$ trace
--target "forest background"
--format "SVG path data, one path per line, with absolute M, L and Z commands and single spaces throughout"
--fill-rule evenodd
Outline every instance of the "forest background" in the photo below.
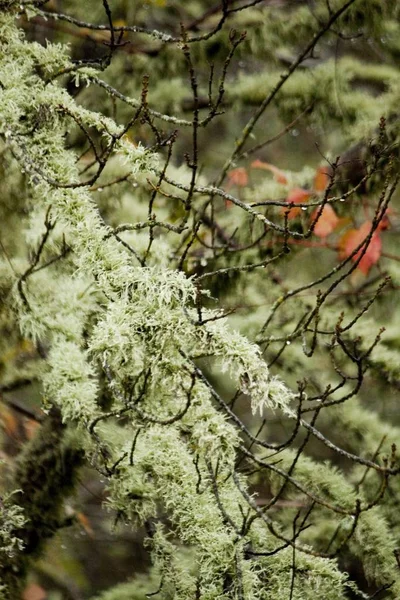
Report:
M 400 598 L 400 468 L 396 452 L 400 429 L 398 394 L 400 387 L 399 308 L 399 205 L 400 5 L 392 0 L 236 0 L 179 2 L 171 0 L 124 1 L 4 0 L 0 2 L 0 379 L 0 600 L 142 600 L 146 598 L 290 600 Z

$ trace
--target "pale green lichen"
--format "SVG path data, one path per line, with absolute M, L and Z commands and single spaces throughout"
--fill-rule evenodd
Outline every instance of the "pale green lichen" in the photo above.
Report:
M 18 537 L 17 532 L 22 530 L 26 522 L 23 509 L 17 505 L 12 503 L 12 494 L 9 494 L 0 500 L 0 557 L 3 553 L 3 559 L 0 558 L 0 562 L 5 561 L 13 557 L 17 553 L 24 549 L 24 542 Z
M 10 16 L 0 16 L 2 103 L 0 107 L 0 128 L 7 146 L 27 174 L 31 188 L 23 237 L 26 249 L 37 250 L 43 233 L 44 215 L 57 222 L 44 253 L 46 259 L 63 249 L 63 235 L 72 250 L 67 260 L 31 274 L 24 284 L 25 301 L 16 282 L 30 264 L 20 255 L 15 263 L 19 271 L 13 274 L 2 265 L 1 282 L 9 295 L 12 287 L 13 306 L 23 335 L 46 344 L 46 359 L 39 369 L 46 406 L 58 405 L 64 422 L 73 422 L 86 432 L 86 449 L 95 463 L 101 449 L 109 478 L 109 505 L 120 515 L 138 525 L 168 513 L 171 534 L 158 525 L 149 543 L 155 567 L 149 580 L 151 586 L 158 577 L 164 578 L 163 598 L 222 600 L 230 596 L 268 600 L 289 597 L 292 578 L 292 549 L 253 559 L 245 555 L 248 546 L 272 553 L 279 542 L 262 521 L 255 521 L 243 537 L 240 533 L 248 484 L 246 477 L 239 477 L 239 487 L 232 478 L 241 437 L 211 393 L 205 377 L 195 380 L 198 357 L 215 362 L 241 392 L 250 397 L 251 410 L 267 418 L 275 409 L 292 419 L 293 393 L 283 381 L 271 373 L 258 347 L 216 310 L 204 309 L 202 325 L 194 307 L 199 293 L 193 280 L 170 266 L 174 247 L 162 238 L 156 240 L 146 267 L 138 260 L 147 248 L 139 233 L 125 233 L 136 253 L 130 253 L 120 243 L 87 187 L 61 187 L 79 181 L 75 153 L 65 148 L 64 135 L 71 122 L 67 112 L 98 132 L 104 143 L 112 143 L 124 130 L 114 120 L 78 104 L 59 84 L 46 79 L 71 67 L 65 47 L 25 42 Z M 297 556 L 296 586 L 291 597 L 295 600 L 319 597 L 329 600 L 344 599 L 349 582 L 334 560 L 307 554 L 309 541 L 318 544 L 319 529 L 314 537 L 304 535 Z M 396 578 L 392 539 L 379 509 L 362 514 L 360 529 L 349 547 L 365 564 L 367 576 L 384 584 Z M 311 72 L 296 73 L 279 96 L 282 112 L 294 113 L 312 101 L 320 102 L 319 119 L 329 110 L 332 118 L 339 119 L 339 110 L 332 97 L 336 76 L 335 65 L 330 61 Z M 351 81 L 361 73 L 357 62 L 342 63 L 340 86 L 346 100 L 352 132 L 370 128 L 388 97 L 394 106 L 397 91 L 391 68 L 381 74 L 371 68 L 368 79 L 384 81 L 392 91 L 371 108 L 370 99 L 358 94 L 352 99 Z M 337 468 L 302 457 L 294 470 L 300 482 L 310 491 L 349 510 L 355 501 L 354 488 Z M 159 155 L 141 144 L 121 137 L 108 164 L 118 173 L 122 166 L 139 185 L 154 181 L 154 173 L 159 167 Z M 277 80 L 269 73 L 261 77 L 244 76 L 230 93 L 234 101 L 254 103 L 262 100 Z M 21 546 L 11 533 L 13 525 L 23 526 L 23 515 L 16 511 L 8 513 L 3 545 L 9 553 Z M 269 181 L 244 194 L 246 198 L 280 197 L 287 189 Z M 102 595 L 104 600 L 141 597 L 134 583 Z M 141 206 L 136 212 L 132 207 L 141 195 L 128 193 L 123 204 L 131 219 L 148 217 Z M 288 176 L 289 185 L 305 185 L 312 175 L 309 169 Z M 181 81 L 173 80 L 172 92 L 177 96 L 165 102 L 176 109 L 183 99 Z M 100 386 L 104 387 L 113 412 L 106 420 L 100 401 Z M 75 76 L 75 83 L 92 84 L 93 71 L 86 69 Z M 301 354 L 289 350 L 286 367 L 303 365 Z M 189 181 L 190 169 L 169 169 L 184 184 Z M 351 413 L 344 409 L 335 422 L 350 428 Z M 181 208 L 186 195 L 171 186 L 165 192 L 179 195 L 172 200 Z M 288 470 L 294 457 L 289 451 L 278 458 Z M 109 191 L 104 206 L 111 211 L 116 200 Z M 26 117 L 34 130 L 31 136 L 24 135 Z M 281 484 L 280 476 L 270 478 L 272 489 Z M 284 534 L 287 524 L 283 517 L 276 527 Z M 357 434 L 363 431 L 363 418 L 357 419 Z M 384 428 L 380 424 L 372 437 L 374 442 Z M 397 581 L 389 593 L 398 594 Z M 377 354 L 377 362 L 390 362 Z M 256 297 L 264 298 L 261 285 Z M 163 215 L 171 210 L 166 201 Z M 347 515 L 341 525 L 348 528 Z M 304 28 L 312 27 L 309 17 Z M 123 413 L 124 427 L 118 421 Z

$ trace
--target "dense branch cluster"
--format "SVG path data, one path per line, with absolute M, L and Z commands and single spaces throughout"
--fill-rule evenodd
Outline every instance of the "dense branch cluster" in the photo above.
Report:
M 84 462 L 107 479 L 107 502 L 119 521 L 145 528 L 152 570 L 100 596 L 104 600 L 149 597 L 192 599 L 332 599 L 400 596 L 399 560 L 396 547 L 400 469 L 394 445 L 400 433 L 362 394 L 370 384 L 374 394 L 385 384 L 388 396 L 400 388 L 399 354 L 389 312 L 400 274 L 394 260 L 360 280 L 359 270 L 394 211 L 398 181 L 398 69 L 395 65 L 397 20 L 389 2 L 357 0 L 304 3 L 223 0 L 214 7 L 195 1 L 193 14 L 169 14 L 165 30 L 157 21 L 158 9 L 128 9 L 123 20 L 107 0 L 97 4 L 89 21 L 83 3 L 62 14 L 54 1 L 0 2 L 0 150 L 2 155 L 0 261 L 2 352 L 29 339 L 31 355 L 25 361 L 2 360 L 1 401 L 42 423 L 12 468 L 10 492 L 0 503 L 0 599 L 11 600 L 20 594 L 26 573 L 49 537 L 74 520 L 64 514 L 63 502 Z M 304 121 L 315 132 L 327 121 L 343 128 L 340 157 L 320 156 L 326 185 L 312 188 L 315 168 L 281 172 L 262 160 L 271 146 Z M 346 253 L 315 237 L 329 206 L 336 211 L 344 228 L 368 216 L 366 232 Z M 385 41 L 386 65 L 365 64 L 342 48 L 360 37 Z M 239 66 L 250 54 L 256 65 L 266 55 L 260 40 L 277 48 L 269 71 L 256 75 Z M 39 414 L 13 400 L 14 391 L 40 386 L 42 410 Z M 33 40 L 42 27 L 62 41 L 44 45 Z M 276 176 L 259 177 L 248 162 L 254 156 Z M 267 123 L 281 119 L 284 128 L 262 135 Z M 219 127 L 231 144 L 218 150 Z M 289 194 L 300 186 L 308 191 L 300 201 Z M 218 157 L 212 165 L 207 155 L 214 141 Z M 281 55 L 276 40 L 295 54 Z M 373 91 L 365 92 L 353 87 L 359 81 Z M 362 576 L 349 572 L 355 562 Z M 334 249 L 325 262 L 318 258 Z

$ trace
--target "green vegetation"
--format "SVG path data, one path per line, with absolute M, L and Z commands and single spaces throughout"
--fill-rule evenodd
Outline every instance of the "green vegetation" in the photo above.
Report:
M 296 600 L 400 597 L 399 465 L 395 446 L 400 434 L 396 394 L 400 386 L 398 316 L 399 259 L 396 249 L 398 228 L 400 7 L 389 1 L 363 0 L 305 2 L 224 0 L 215 6 L 204 0 L 184 4 L 167 0 L 78 2 L 0 0 L 0 400 L 3 440 L 0 493 L 0 600 L 30 599 L 32 583 L 56 599 L 138 600 L 150 597 L 181 600 Z M 96 480 L 117 532 L 127 525 L 139 541 L 143 559 L 105 592 L 104 584 L 88 583 L 83 565 L 65 567 L 65 577 L 53 574 L 51 544 L 69 530 L 93 532 L 79 489 Z

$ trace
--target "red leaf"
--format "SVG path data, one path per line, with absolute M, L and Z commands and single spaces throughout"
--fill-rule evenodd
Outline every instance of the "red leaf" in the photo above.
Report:
M 393 211 L 389 208 L 387 209 L 386 209 L 381 219 L 378 224 L 377 229 L 377 231 L 383 231 L 388 229 L 391 227 L 391 223 L 388 215 Z
M 307 202 L 312 195 L 310 191 L 299 188 L 293 188 L 289 193 L 285 201 L 289 203 L 295 203 L 293 204 L 303 203 Z M 296 207 L 290 209 L 288 213 L 288 219 L 292 219 L 298 216 L 301 212 L 301 207 Z M 285 214 L 287 210 L 287 207 L 283 207 L 281 213 Z
M 324 166 L 320 166 L 322 167 L 317 168 L 314 180 L 313 189 L 314 187 L 315 192 L 324 192 L 329 184 L 331 175 L 332 175 L 332 171 L 330 167 Z
M 248 176 L 245 168 L 241 167 L 231 170 L 227 173 L 228 178 L 231 185 L 235 185 L 239 187 L 245 187 L 248 183 Z
M 372 224 L 370 221 L 366 221 L 359 229 L 351 229 L 342 236 L 339 242 L 339 257 L 342 260 L 350 256 L 354 250 L 358 247 L 360 243 L 364 241 L 370 232 Z M 361 272 L 367 275 L 371 267 L 378 262 L 381 255 L 382 247 L 382 242 L 378 231 L 374 231 L 368 246 L 357 267 Z M 359 259 L 362 251 L 360 250 L 352 257 L 352 261 L 354 262 Z
M 334 210 L 330 204 L 326 204 L 323 208 L 320 216 L 314 228 L 314 234 L 320 238 L 324 238 L 328 236 L 332 233 L 339 223 L 339 219 Z M 319 209 L 318 208 L 311 214 L 311 222 L 317 217 Z
M 272 172 L 277 182 L 283 184 L 287 184 L 288 182 L 287 178 L 283 171 L 273 165 L 269 163 L 264 162 L 258 159 L 254 161 L 249 165 L 253 168 L 263 169 Z

